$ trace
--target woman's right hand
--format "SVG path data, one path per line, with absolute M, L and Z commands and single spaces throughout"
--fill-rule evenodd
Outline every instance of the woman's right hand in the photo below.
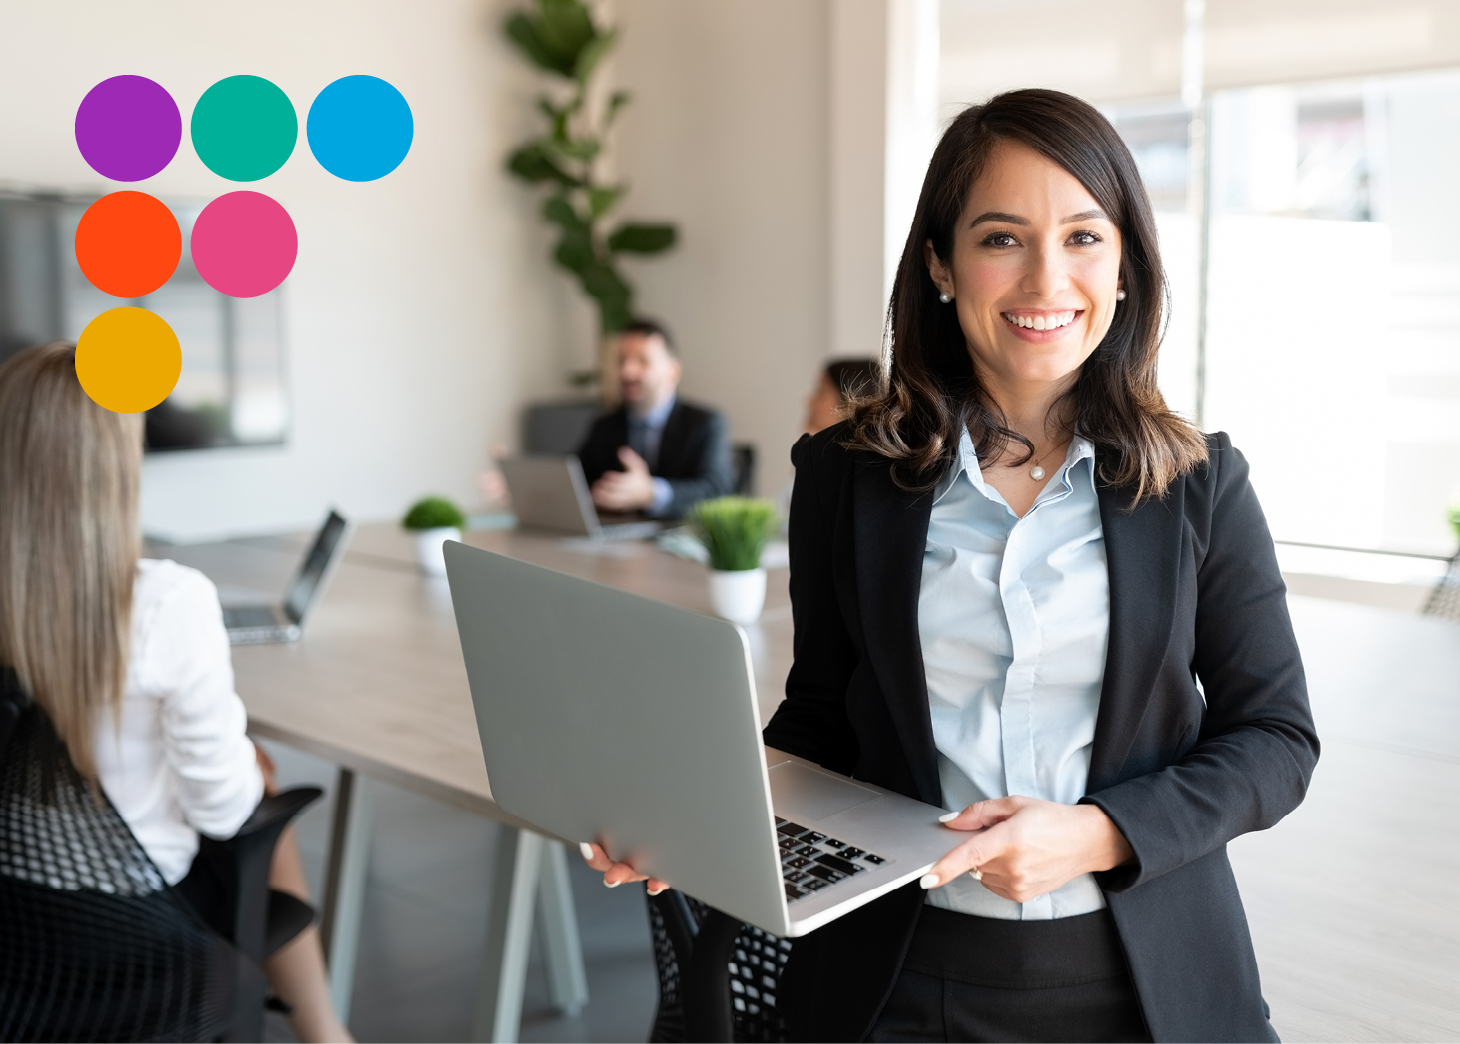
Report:
M 601 846 L 595 843 L 583 842 L 578 846 L 585 861 L 592 869 L 603 872 L 605 887 L 612 888 L 624 883 L 646 881 L 649 896 L 657 895 L 670 886 L 666 883 L 639 873 L 627 864 L 612 861 Z

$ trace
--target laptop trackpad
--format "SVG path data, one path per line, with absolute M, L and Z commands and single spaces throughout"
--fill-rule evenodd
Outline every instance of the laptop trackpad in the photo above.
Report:
M 774 811 L 782 818 L 813 820 L 824 819 L 848 810 L 880 796 L 876 792 L 793 761 L 787 761 L 773 766 L 768 770 Z

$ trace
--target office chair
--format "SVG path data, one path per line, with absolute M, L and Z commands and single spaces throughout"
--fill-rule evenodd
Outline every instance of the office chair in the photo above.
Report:
M 659 1000 L 649 1041 L 670 1044 L 689 1041 L 784 1042 L 785 1024 L 776 1007 L 779 980 L 793 944 L 735 919 L 671 888 L 658 895 L 648 897 L 650 927 L 659 982 Z
M 45 713 L 22 692 L 9 669 L 0 680 L 0 962 L 0 1040 L 261 1040 L 267 993 L 262 960 L 310 924 L 313 909 L 291 896 L 276 900 L 266 884 L 274 844 L 289 819 L 321 794 L 317 788 L 301 788 L 265 799 L 232 840 L 206 843 L 204 858 L 215 864 L 221 881 L 236 887 L 236 905 L 227 932 L 208 926 L 166 882 L 103 792 L 77 772 Z
M 1450 560 L 1446 574 L 1437 583 L 1430 595 L 1423 610 L 1424 615 L 1431 615 L 1453 620 L 1460 620 L 1460 552 Z
M 755 486 L 756 450 L 754 444 L 738 443 L 732 446 L 732 455 L 734 471 L 734 494 L 741 496 L 752 496 Z

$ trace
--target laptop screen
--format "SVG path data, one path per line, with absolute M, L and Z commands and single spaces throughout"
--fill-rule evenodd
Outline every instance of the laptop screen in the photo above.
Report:
M 284 610 L 289 619 L 296 624 L 301 621 L 317 593 L 321 582 L 330 563 L 337 552 L 347 524 L 345 519 L 336 512 L 331 511 L 304 560 L 299 571 L 291 585 L 284 603 Z

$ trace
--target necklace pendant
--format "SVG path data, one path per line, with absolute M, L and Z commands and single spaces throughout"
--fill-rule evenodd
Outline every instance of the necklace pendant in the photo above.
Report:
M 1030 469 L 1029 474 L 1032 480 L 1037 481 L 1044 479 L 1046 472 L 1041 466 L 1036 465 Z

